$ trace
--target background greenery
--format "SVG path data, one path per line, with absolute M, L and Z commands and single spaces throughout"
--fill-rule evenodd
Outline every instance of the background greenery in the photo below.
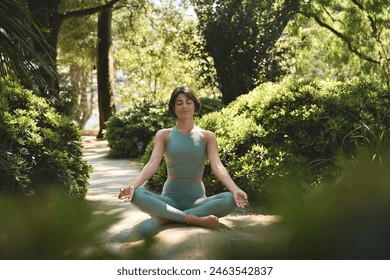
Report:
M 13 194 L 12 202 L 1 197 L 0 245 L 7 251 L 1 257 L 34 258 L 35 244 L 49 244 L 44 250 L 36 252 L 38 258 L 84 257 L 75 252 L 82 248 L 72 242 L 89 246 L 85 233 L 98 232 L 105 226 L 88 226 L 97 217 L 81 206 L 46 195 L 46 190 L 58 190 L 62 197 L 81 198 L 85 197 L 90 168 L 83 159 L 79 131 L 92 115 L 99 115 L 97 109 L 97 25 L 100 11 L 112 10 L 111 31 L 112 49 L 115 60 L 116 106 L 125 108 L 108 121 L 107 135 L 113 156 L 137 156 L 135 144 L 140 140 L 147 144 L 159 128 L 173 125 L 173 120 L 164 113 L 169 92 L 177 86 L 187 84 L 203 97 L 211 98 L 203 104 L 211 107 L 203 112 L 219 111 L 197 118 L 198 125 L 215 132 L 218 137 L 222 159 L 237 183 L 249 193 L 253 204 L 274 206 L 286 219 L 296 234 L 291 258 L 345 258 L 389 256 L 380 248 L 387 248 L 388 227 L 384 227 L 387 215 L 389 180 L 386 176 L 389 146 L 389 99 L 390 77 L 389 63 L 390 19 L 388 0 L 371 1 L 325 0 L 302 1 L 252 0 L 243 1 L 199 0 L 164 0 L 160 1 L 128 0 L 45 1 L 33 0 L 2 0 L 0 8 L 0 193 Z M 206 164 L 205 179 L 209 195 L 223 190 Z M 148 184 L 152 189 L 160 190 L 165 177 L 164 164 Z M 286 192 L 289 196 L 283 207 L 277 207 L 274 199 L 280 199 Z M 71 212 L 68 216 L 51 207 L 56 204 Z M 153 147 L 150 143 L 146 148 L 144 163 Z M 58 234 L 64 241 L 64 248 L 54 240 Z M 51 229 L 57 219 L 66 221 Z M 228 106 L 221 110 L 220 99 Z M 359 217 L 371 222 L 366 226 Z M 66 229 L 79 233 L 72 236 Z M 305 248 L 308 239 L 313 246 Z M 367 155 L 368 159 L 361 160 L 361 154 Z M 78 210 L 83 218 L 77 219 Z
M 90 167 L 82 157 L 82 150 L 80 134 L 77 125 L 66 117 L 61 116 L 42 98 L 33 95 L 31 91 L 25 89 L 19 84 L 8 79 L 0 78 L 0 158 L 0 192 L 3 193 L 23 195 L 44 192 L 50 189 L 59 190 L 66 196 L 74 198 L 83 198 L 87 191 Z
M 299 192 L 315 190 L 318 184 L 337 176 L 341 170 L 336 160 L 339 156 L 345 156 L 352 160 L 356 155 L 361 144 L 371 145 L 370 152 L 373 158 L 380 156 L 388 143 L 381 142 L 380 137 L 389 134 L 389 91 L 381 89 L 370 83 L 334 83 L 315 80 L 288 81 L 282 84 L 264 84 L 247 95 L 243 95 L 220 111 L 204 115 L 197 124 L 216 133 L 218 139 L 221 159 L 237 184 L 247 191 L 252 200 L 262 204 L 271 202 L 273 197 L 277 195 L 282 182 L 292 176 L 300 182 Z M 224 189 L 211 173 L 210 167 L 206 164 L 204 181 L 209 194 L 214 194 Z M 147 183 L 150 188 L 160 191 L 166 176 L 165 166 L 161 166 L 156 176 Z M 148 147 L 143 160 L 145 164 L 148 159 L 152 148 Z
M 137 99 L 132 105 L 127 108 L 122 108 L 120 112 L 111 118 L 107 123 L 107 130 L 105 137 L 108 141 L 110 149 L 109 154 L 115 157 L 142 157 L 145 148 L 159 129 L 175 126 L 175 119 L 168 113 L 168 101 L 157 101 L 153 99 Z M 197 114 L 198 118 L 210 112 L 216 111 L 224 107 L 223 103 L 215 99 L 205 98 L 200 98 L 202 106 L 201 110 Z M 141 152 L 138 151 L 137 145 L 141 141 L 143 146 Z

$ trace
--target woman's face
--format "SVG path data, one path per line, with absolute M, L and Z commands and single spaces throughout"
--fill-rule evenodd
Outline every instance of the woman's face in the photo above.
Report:
M 175 113 L 179 120 L 180 119 L 184 119 L 189 118 L 193 119 L 193 117 L 195 113 L 195 105 L 193 101 L 184 94 L 182 93 L 181 93 L 176 97 L 174 109 L 175 107 Z

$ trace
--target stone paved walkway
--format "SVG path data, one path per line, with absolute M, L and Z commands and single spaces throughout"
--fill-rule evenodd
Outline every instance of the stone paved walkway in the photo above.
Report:
M 130 256 L 134 252 L 140 258 L 185 260 L 192 259 L 266 259 L 283 258 L 289 238 L 289 232 L 280 224 L 278 216 L 253 214 L 248 211 L 239 210 L 231 215 L 220 219 L 221 225 L 218 230 L 214 230 L 182 225 L 165 225 L 150 243 L 137 239 L 134 233 L 135 225 L 150 217 L 133 207 L 128 203 L 118 200 L 117 196 L 120 188 L 127 185 L 138 173 L 141 165 L 137 161 L 125 159 L 112 159 L 107 156 L 109 149 L 106 141 L 96 141 L 94 137 L 83 137 L 84 157 L 93 168 L 90 180 L 90 187 L 86 199 L 96 204 L 99 210 L 108 213 L 117 213 L 121 219 L 106 232 L 108 246 L 117 253 Z

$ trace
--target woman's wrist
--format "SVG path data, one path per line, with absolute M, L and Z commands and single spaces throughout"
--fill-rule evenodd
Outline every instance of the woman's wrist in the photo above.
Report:
M 233 193 L 241 191 L 241 189 L 236 185 L 234 185 L 230 187 L 229 190 Z

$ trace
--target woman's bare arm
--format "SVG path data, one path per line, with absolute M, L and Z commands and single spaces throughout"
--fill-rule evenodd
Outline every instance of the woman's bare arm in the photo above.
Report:
M 248 198 L 245 192 L 240 189 L 235 183 L 232 179 L 224 165 L 222 163 L 219 156 L 217 140 L 213 132 L 207 131 L 203 131 L 203 138 L 205 139 L 207 150 L 209 160 L 212 171 L 218 179 L 234 196 L 237 206 L 243 208 L 248 206 Z
M 154 140 L 154 144 L 152 153 L 150 158 L 147 164 L 143 167 L 141 171 L 135 179 L 130 183 L 128 187 L 121 189 L 120 194 L 119 192 L 118 198 L 128 201 L 131 201 L 134 193 L 134 190 L 140 186 L 145 182 L 151 178 L 157 171 L 162 160 L 165 148 L 165 145 L 170 133 L 170 129 L 162 129 L 157 132 Z

